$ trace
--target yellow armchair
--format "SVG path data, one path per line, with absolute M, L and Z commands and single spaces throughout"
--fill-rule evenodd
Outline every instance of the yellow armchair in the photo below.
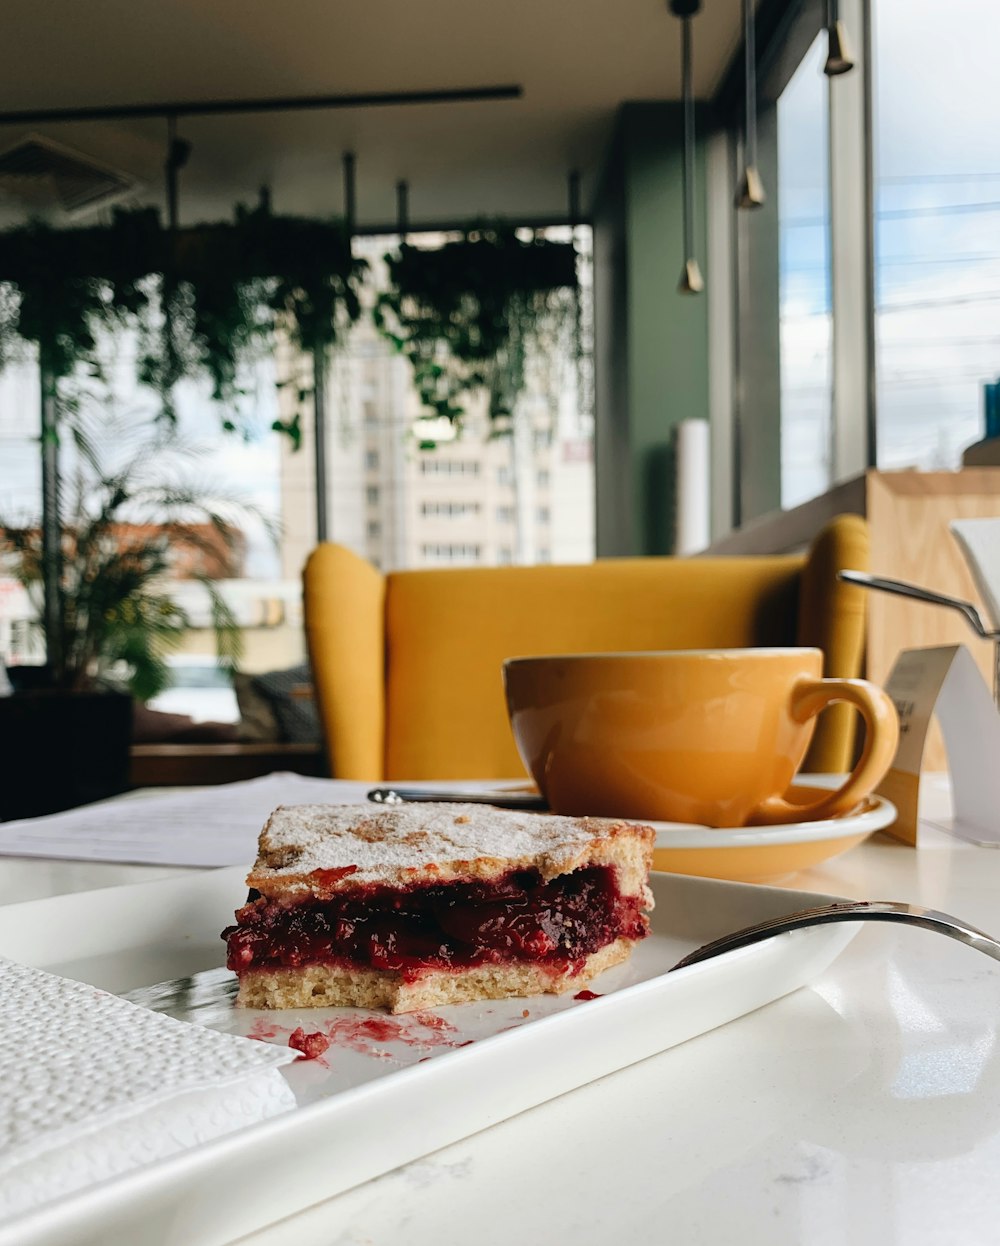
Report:
M 655 557 L 597 561 L 591 564 L 409 571 L 384 575 L 342 546 L 324 543 L 311 554 L 304 572 L 305 627 L 332 774 L 339 778 L 369 780 L 512 778 L 524 774 L 506 717 L 501 674 L 503 659 L 528 654 L 797 645 L 821 647 L 826 676 L 855 677 L 861 673 L 864 644 L 864 592 L 836 580 L 838 569 L 869 567 L 868 529 L 863 518 L 847 514 L 830 522 L 804 556 L 693 558 Z M 838 772 L 851 768 L 855 721 L 849 708 L 838 705 L 823 713 L 805 765 L 809 771 Z

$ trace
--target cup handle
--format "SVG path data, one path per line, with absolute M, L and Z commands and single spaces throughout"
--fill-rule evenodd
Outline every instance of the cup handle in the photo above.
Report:
M 848 812 L 875 788 L 887 772 L 895 756 L 899 733 L 898 715 L 891 699 L 885 691 L 875 685 L 860 679 L 803 679 L 796 684 L 792 692 L 790 711 L 794 720 L 802 724 L 833 702 L 846 702 L 856 707 L 864 717 L 866 729 L 862 753 L 854 769 L 842 786 L 819 800 L 806 805 L 790 802 L 782 796 L 767 797 L 750 815 L 748 821 L 765 825 L 824 819 Z

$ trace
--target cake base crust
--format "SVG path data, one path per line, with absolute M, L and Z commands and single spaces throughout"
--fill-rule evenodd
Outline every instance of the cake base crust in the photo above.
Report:
M 386 1008 L 396 1014 L 485 999 L 513 998 L 583 989 L 597 974 L 627 959 L 635 945 L 635 940 L 621 938 L 588 955 L 579 973 L 571 973 L 537 963 L 485 964 L 457 971 L 432 970 L 421 974 L 417 980 L 406 982 L 400 972 L 330 965 L 311 965 L 292 968 L 248 969 L 241 974 L 237 1005 L 248 1008 L 277 1009 L 343 1006 Z

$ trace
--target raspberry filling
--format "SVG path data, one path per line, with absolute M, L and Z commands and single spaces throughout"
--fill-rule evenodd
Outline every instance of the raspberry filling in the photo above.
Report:
M 258 897 L 236 912 L 237 924 L 222 932 L 228 944 L 228 967 L 238 973 L 249 969 L 337 964 L 398 972 L 411 979 L 424 970 L 457 969 L 492 963 L 541 962 L 561 971 L 578 972 L 588 955 L 619 938 L 640 939 L 649 931 L 639 896 L 623 896 L 612 868 L 597 865 L 546 880 L 536 871 L 517 871 L 488 883 L 468 882 L 395 888 L 372 886 L 334 894 L 330 899 L 289 904 Z

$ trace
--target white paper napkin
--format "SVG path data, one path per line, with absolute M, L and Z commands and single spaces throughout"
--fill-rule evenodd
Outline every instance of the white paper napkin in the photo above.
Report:
M 184 1023 L 137 1006 L 95 988 L 0 958 L 0 1224 L 43 1203 L 293 1108 L 296 1099 L 278 1069 L 297 1057 L 293 1051 Z
M 1000 518 L 982 518 L 952 521 L 949 525 L 966 559 L 989 618 L 988 622 L 992 629 L 1000 629 Z

